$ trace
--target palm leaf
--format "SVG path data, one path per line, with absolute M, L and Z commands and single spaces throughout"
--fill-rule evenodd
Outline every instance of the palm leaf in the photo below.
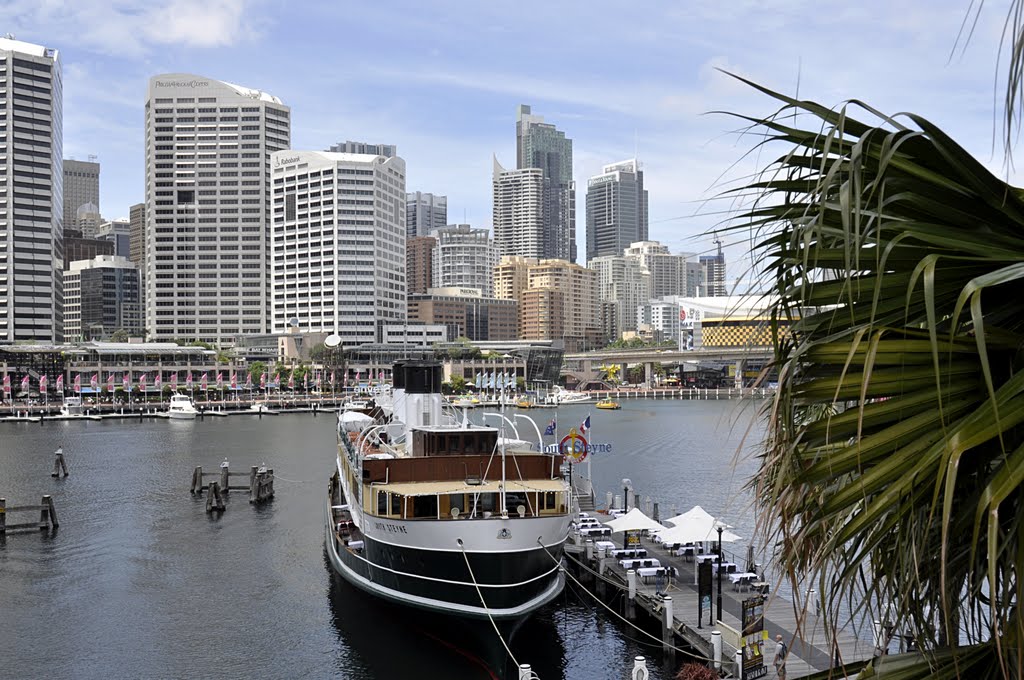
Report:
M 1024 613 L 1018 605 L 1024 571 L 1024 275 L 1024 203 L 1021 192 L 995 177 L 935 125 L 915 114 L 887 116 L 857 101 L 833 110 L 744 81 L 782 104 L 768 119 L 741 118 L 763 133 L 767 143 L 792 146 L 736 194 L 758 196 L 732 228 L 755 232 L 773 332 L 779 388 L 767 411 L 768 431 L 759 474 L 753 482 L 767 538 L 778 546 L 781 565 L 796 582 L 816 575 L 822 584 L 829 626 L 841 626 L 848 603 L 877 619 L 882 608 L 895 613 L 895 626 L 914 632 L 922 653 L 873 663 L 863 673 L 895 678 L 1021 675 L 1017 642 L 1024 630 Z M 803 129 L 798 121 L 816 119 L 818 129 Z M 782 321 L 791 322 L 788 334 L 776 332 Z

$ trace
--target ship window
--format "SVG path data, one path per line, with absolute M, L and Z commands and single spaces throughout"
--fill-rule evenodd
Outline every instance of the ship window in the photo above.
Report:
M 403 496 L 396 494 L 390 494 L 391 502 L 391 510 L 390 515 L 401 516 L 402 512 L 402 504 Z
M 413 517 L 418 519 L 429 518 L 437 519 L 438 515 L 438 499 L 436 495 L 414 496 L 413 507 Z
M 544 508 L 549 510 L 556 509 L 556 496 L 555 492 L 548 492 L 544 494 Z
M 496 494 L 492 493 L 481 493 L 477 502 L 477 512 L 494 512 L 496 505 Z
M 377 515 L 386 515 L 388 510 L 387 496 L 388 494 L 384 491 L 377 491 Z

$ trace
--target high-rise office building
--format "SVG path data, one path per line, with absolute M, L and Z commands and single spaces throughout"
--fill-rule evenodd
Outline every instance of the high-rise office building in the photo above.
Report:
M 690 269 L 688 260 L 694 256 L 686 254 L 671 254 L 668 247 L 656 241 L 632 242 L 624 251 L 624 255 L 636 260 L 647 269 L 651 276 L 651 298 L 660 298 L 666 296 L 674 296 L 689 295 L 688 291 L 695 288 L 697 281 L 689 282 Z
M 400 157 L 378 155 L 289 150 L 272 154 L 273 182 L 272 332 L 284 332 L 291 318 L 297 319 L 300 332 L 328 332 L 340 335 L 345 346 L 383 341 L 385 326 L 405 323 L 407 316 L 405 213 L 405 161 Z
M 0 38 L 0 90 L 7 102 L 0 115 L 0 137 L 6 145 L 0 158 L 0 175 L 6 179 L 0 184 L 0 341 L 35 340 L 41 342 L 61 342 L 63 337 L 63 227 L 62 66 L 57 50 L 8 38 Z
M 432 230 L 443 227 L 447 225 L 447 197 L 424 192 L 407 192 L 406 199 L 406 229 L 408 238 L 428 236 Z
M 64 271 L 70 268 L 70 264 L 75 261 L 90 260 L 100 255 L 113 256 L 115 251 L 115 244 L 111 240 L 93 237 L 86 237 L 79 231 L 72 229 L 66 229 L 63 235 L 63 267 Z
M 145 243 L 145 204 L 141 203 L 130 206 L 129 211 L 130 256 L 129 258 L 140 270 L 140 275 L 144 276 L 143 269 L 144 265 Z
M 597 274 L 597 286 L 599 299 L 603 301 L 614 301 L 618 307 L 616 327 L 619 333 L 637 330 L 637 309 L 651 300 L 651 277 L 646 268 L 635 258 L 620 255 L 598 257 L 587 263 Z
M 150 78 L 146 108 L 145 303 L 145 325 L 154 340 L 181 338 L 223 344 L 239 334 L 267 333 L 269 324 L 270 220 L 270 153 L 290 147 L 290 110 L 276 97 L 261 91 L 190 74 L 165 74 Z
M 370 144 L 363 142 L 347 141 L 343 143 L 340 142 L 331 146 L 327 151 L 334 153 L 340 153 L 382 156 L 388 158 L 397 156 L 397 148 L 395 145 L 377 144 Z
M 484 298 L 493 298 L 493 273 L 498 261 L 497 249 L 488 229 L 474 229 L 466 224 L 458 224 L 435 229 L 432 234 L 438 241 L 432 253 L 432 288 L 461 287 L 480 289 Z
M 543 171 L 543 238 L 539 257 L 576 261 L 577 254 L 575 232 L 575 184 L 573 178 L 572 142 L 552 124 L 545 123 L 543 117 L 531 114 L 531 106 L 519 105 L 517 112 L 516 130 L 517 140 L 517 169 L 537 168 Z M 531 256 L 529 253 L 513 253 Z
M 406 273 L 407 295 L 426 294 L 428 289 L 433 286 L 433 251 L 438 241 L 433 237 L 429 236 L 417 237 L 406 238 Z
M 89 202 L 79 206 L 75 214 L 72 227 L 65 225 L 65 229 L 74 229 L 81 232 L 87 238 L 91 238 L 95 237 L 100 224 L 104 221 L 96 204 Z
M 599 256 L 620 255 L 631 243 L 648 240 L 648 193 L 644 188 L 643 173 L 637 160 L 630 160 L 604 166 L 602 174 L 589 178 L 586 197 L 587 249 L 587 262 Z
M 124 257 L 130 260 L 130 224 L 129 220 L 120 219 L 122 220 L 111 220 L 102 222 L 97 229 L 95 236 L 98 239 L 110 241 L 114 244 L 114 255 Z
M 728 295 L 726 280 L 726 264 L 721 242 L 717 237 L 714 242 L 717 247 L 717 254 L 700 256 L 699 261 L 702 272 L 703 286 L 702 295 L 709 297 L 724 296 Z
M 65 336 L 68 341 L 82 341 L 106 339 L 116 330 L 124 330 L 134 337 L 142 336 L 142 318 L 140 285 L 137 267 L 125 257 L 102 255 L 91 259 L 72 262 L 65 274 Z
M 544 175 L 542 170 L 535 168 L 506 171 L 495 158 L 493 162 L 493 227 L 494 239 L 500 256 L 516 256 L 532 258 L 543 258 L 545 250 L 544 203 Z
M 65 229 L 74 229 L 82 231 L 85 236 L 90 237 L 94 235 L 93 230 L 94 224 L 81 224 L 79 210 L 87 205 L 84 215 L 99 214 L 100 197 L 99 192 L 100 166 L 99 162 L 63 159 L 63 181 L 64 189 L 63 212 L 63 224 Z
M 448 337 L 454 339 L 464 337 L 472 341 L 507 341 L 516 339 L 518 331 L 518 304 L 515 300 L 497 299 L 482 295 L 480 289 L 465 287 L 440 287 L 429 289 L 426 294 L 410 294 L 408 301 L 410 321 L 430 325 L 442 325 L 446 328 Z
M 493 284 L 494 296 L 499 299 L 520 299 L 521 293 L 529 287 L 529 267 L 535 265 L 539 262 L 536 258 L 526 258 L 519 256 L 502 256 L 494 269 Z

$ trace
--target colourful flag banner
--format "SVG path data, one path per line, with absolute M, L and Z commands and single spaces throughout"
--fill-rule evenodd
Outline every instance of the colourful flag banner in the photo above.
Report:
M 218 390 L 223 389 L 224 384 L 222 372 L 218 371 L 215 378 L 215 383 Z
M 73 391 L 80 394 L 81 392 L 81 374 L 76 374 L 73 384 Z
M 24 392 L 28 392 L 30 387 L 30 379 L 28 375 L 23 377 L 21 384 L 21 390 Z
M 161 372 L 158 371 L 155 375 L 154 380 L 154 386 L 157 392 L 162 392 L 162 377 Z
M 586 418 L 581 424 L 579 428 L 578 428 L 581 435 L 585 435 L 591 426 L 589 413 Z
M 99 377 L 97 373 L 94 373 L 90 379 L 90 386 L 93 391 L 97 391 L 99 386 Z
M 193 378 L 190 370 L 186 374 L 185 384 L 187 389 L 191 390 L 193 386 Z
M 293 369 L 289 378 L 288 384 L 288 388 L 290 389 L 294 389 L 295 385 L 294 376 L 294 371 Z
M 114 391 L 114 382 L 115 378 L 114 373 L 109 373 L 107 379 L 107 390 L 111 395 Z
M 237 381 L 237 372 L 233 369 L 230 373 L 230 385 L 232 390 L 237 389 L 238 386 Z
M 63 393 L 64 388 L 64 384 L 63 375 L 58 375 L 56 382 L 56 389 L 58 393 Z
M 264 373 L 261 373 L 260 382 L 260 389 L 264 389 L 266 386 L 267 381 L 267 377 L 268 377 L 266 372 L 262 372 Z
M 247 373 L 246 386 L 247 390 L 252 390 L 253 385 L 251 373 Z
M 7 397 L 11 391 L 11 383 L 9 375 L 5 374 L 3 378 L 3 392 Z
M 40 394 L 45 395 L 47 394 L 48 379 L 46 375 L 42 375 L 39 380 L 39 390 Z
M 131 384 L 132 386 L 131 376 L 130 372 L 124 372 L 122 380 L 122 385 L 123 389 L 127 392 L 131 392 Z
M 178 381 L 177 370 L 171 376 L 170 381 L 170 385 L 172 392 L 176 392 L 178 388 Z
M 201 391 L 208 391 L 208 380 L 207 373 L 203 372 L 201 376 L 200 383 L 200 387 Z
M 139 377 L 138 382 L 140 392 L 145 392 L 147 380 L 147 375 L 144 373 Z
M 557 426 L 555 417 L 553 418 L 547 426 L 544 431 L 544 435 L 555 435 Z

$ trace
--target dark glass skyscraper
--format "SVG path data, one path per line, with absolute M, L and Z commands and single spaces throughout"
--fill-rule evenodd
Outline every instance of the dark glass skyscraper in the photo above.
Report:
M 572 140 L 568 138 L 552 124 L 545 123 L 542 116 L 532 115 L 530 105 L 519 105 L 517 113 L 516 131 L 517 135 L 517 169 L 540 168 L 544 174 L 543 211 L 544 217 L 543 258 L 556 258 L 575 262 L 577 254 L 575 234 L 575 187 L 573 179 L 572 152 Z

